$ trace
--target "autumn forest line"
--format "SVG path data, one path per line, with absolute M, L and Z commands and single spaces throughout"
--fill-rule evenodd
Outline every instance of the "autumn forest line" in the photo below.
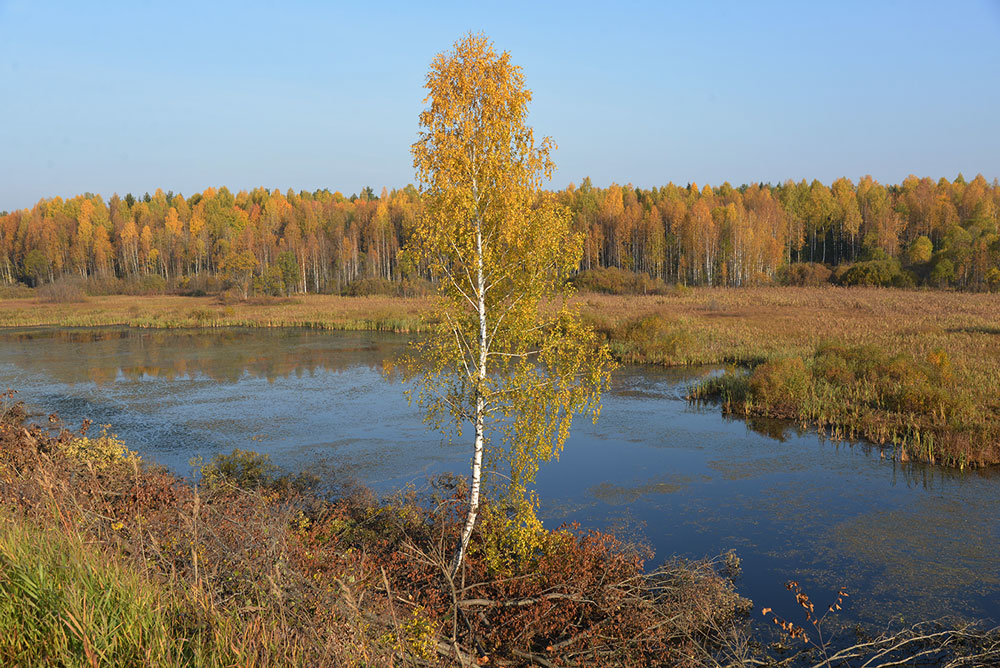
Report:
M 827 186 L 820 181 L 742 186 L 669 186 L 647 189 L 616 185 L 597 189 L 586 178 L 581 185 L 541 194 L 566 206 L 584 243 L 580 266 L 589 288 L 608 292 L 627 291 L 639 273 L 643 291 L 658 282 L 718 286 L 742 286 L 775 283 L 953 287 L 968 290 L 1000 289 L 1000 185 L 979 175 L 968 182 L 960 175 L 953 180 L 910 177 L 897 185 L 882 185 L 867 175 L 855 183 L 844 177 Z M 208 291 L 231 287 L 245 293 L 344 292 L 361 283 L 370 286 L 400 285 L 427 277 L 425 268 L 409 265 L 401 251 L 422 208 L 420 194 L 413 186 L 375 194 L 370 188 L 349 197 L 327 190 L 294 193 L 259 188 L 234 194 L 226 188 L 211 188 L 188 197 L 158 190 L 152 195 L 103 198 L 92 194 L 40 200 L 34 207 L 0 215 L 0 282 L 36 285 L 76 278 L 107 286 L 145 286 L 147 290 Z

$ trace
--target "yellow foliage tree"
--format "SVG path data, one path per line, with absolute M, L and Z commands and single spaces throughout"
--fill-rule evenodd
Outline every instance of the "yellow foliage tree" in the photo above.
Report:
M 498 519 L 526 535 L 538 527 L 534 497 L 529 490 L 540 462 L 557 457 L 568 435 L 574 414 L 598 415 L 600 396 L 610 376 L 610 354 L 568 304 L 568 274 L 579 265 L 583 237 L 572 232 L 570 217 L 541 186 L 554 170 L 549 137 L 537 143 L 526 119 L 531 93 L 526 89 L 521 68 L 511 63 L 509 53 L 498 54 L 485 36 L 469 35 L 433 60 L 426 82 L 428 107 L 420 114 L 421 132 L 411 151 L 426 206 L 415 226 L 408 251 L 429 268 L 439 283 L 438 330 L 404 360 L 403 367 L 416 382 L 414 395 L 432 425 L 449 430 L 469 425 L 475 432 L 466 522 L 451 566 L 457 570 L 464 558 L 479 510 L 484 457 L 490 470 L 505 469 L 504 483 L 496 483 Z

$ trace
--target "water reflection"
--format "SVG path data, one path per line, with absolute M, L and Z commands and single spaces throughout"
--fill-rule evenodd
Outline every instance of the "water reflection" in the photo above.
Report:
M 6 351 L 35 368 L 42 367 L 60 382 L 71 384 L 91 382 L 101 386 L 121 380 L 136 381 L 146 378 L 179 379 L 199 374 L 216 381 L 234 383 L 246 375 L 271 381 L 293 375 L 312 374 L 318 371 L 340 371 L 358 366 L 374 366 L 401 348 L 402 342 L 397 338 L 380 339 L 376 337 L 332 337 L 321 332 L 308 330 L 275 330 L 261 337 L 261 330 L 233 328 L 210 330 L 146 330 L 122 328 L 12 330 L 1 335 Z M 78 364 L 62 364 L 69 349 L 79 353 Z M 71 348 L 52 344 L 68 344 Z
M 786 420 L 781 420 L 762 417 L 751 417 L 746 420 L 747 427 L 754 432 L 781 442 L 785 441 L 789 432 L 794 429 Z M 797 430 L 797 435 L 802 435 L 801 430 Z

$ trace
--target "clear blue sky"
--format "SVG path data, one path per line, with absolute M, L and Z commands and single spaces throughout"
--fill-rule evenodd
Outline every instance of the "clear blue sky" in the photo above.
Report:
M 41 196 L 168 190 L 189 194 L 209 186 L 360 190 L 364 185 L 398 187 L 414 180 L 408 148 L 415 138 L 424 76 L 431 58 L 468 31 L 483 31 L 523 66 L 534 96 L 531 123 L 558 142 L 556 188 L 590 175 L 595 184 L 733 183 L 871 175 L 883 182 L 898 182 L 910 173 L 935 177 L 982 173 L 990 180 L 1000 176 L 1000 5 L 997 0 L 945 2 L 827 2 L 637 3 L 455 2 L 424 9 L 421 3 L 326 3 L 46 2 L 42 0 L 0 0 L 0 210 L 30 206 Z

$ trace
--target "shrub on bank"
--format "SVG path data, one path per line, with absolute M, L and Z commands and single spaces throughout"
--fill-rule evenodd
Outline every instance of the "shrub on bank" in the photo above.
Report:
M 203 273 L 182 277 L 176 284 L 175 290 L 177 294 L 185 296 L 203 296 L 219 294 L 223 289 L 223 283 L 221 279 L 209 273 Z
M 166 294 L 168 286 L 165 278 L 158 274 L 144 274 L 137 276 L 130 276 L 122 278 L 111 276 L 90 276 L 86 280 L 84 289 L 87 295 L 94 296 L 122 295 L 141 296 L 149 296 Z
M 837 280 L 840 285 L 851 286 L 889 287 L 897 283 L 906 283 L 905 279 L 900 278 L 901 270 L 900 263 L 894 259 L 876 259 L 857 263 L 840 269 Z M 906 287 L 904 284 L 898 287 Z
M 76 278 L 62 278 L 50 283 L 46 283 L 37 288 L 37 293 L 39 301 L 46 303 L 78 303 L 86 301 L 86 295 L 84 289 L 86 283 L 82 279 Z
M 832 270 L 820 263 L 807 263 L 803 262 L 785 265 L 778 270 L 777 279 L 780 285 L 803 287 L 815 287 L 828 284 L 833 274 Z
M 0 282 L 0 299 L 29 299 L 36 296 L 35 290 L 28 286 L 22 283 L 4 284 Z
M 346 296 L 374 296 L 378 295 L 396 297 L 423 297 L 434 292 L 434 287 L 428 280 L 410 278 L 392 281 L 381 278 L 363 278 L 347 283 L 341 293 Z
M 652 277 L 646 272 L 633 272 L 613 267 L 605 268 L 586 270 L 577 273 L 571 280 L 576 289 L 582 292 L 592 292 L 619 295 L 643 295 L 648 294 L 661 295 L 670 294 L 674 289 L 661 279 Z

